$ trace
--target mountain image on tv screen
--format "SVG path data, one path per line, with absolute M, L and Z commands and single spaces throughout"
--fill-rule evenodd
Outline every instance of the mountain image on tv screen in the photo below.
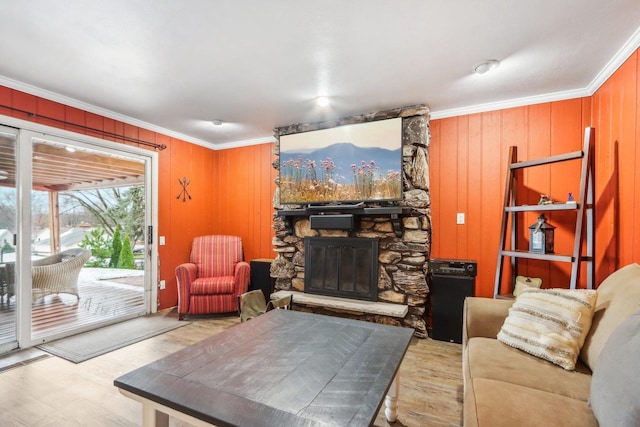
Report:
M 402 118 L 391 119 L 345 125 L 331 128 L 280 136 L 280 203 L 287 204 L 328 203 L 397 200 L 402 199 Z
M 315 147 L 310 148 L 300 141 L 290 142 L 281 137 L 280 152 L 280 199 L 283 204 L 366 201 L 397 200 L 402 198 L 401 169 L 402 165 L 401 138 L 401 119 L 394 119 L 391 141 L 384 141 L 359 145 L 355 142 L 336 141 L 329 138 L 328 146 L 318 142 Z M 298 134 L 302 138 L 310 135 Z

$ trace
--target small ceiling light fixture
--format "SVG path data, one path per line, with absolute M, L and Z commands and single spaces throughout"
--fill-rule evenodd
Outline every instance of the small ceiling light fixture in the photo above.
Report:
M 212 124 L 216 126 L 221 126 L 223 123 L 224 122 L 218 119 L 215 119 L 211 121 Z
M 495 69 L 500 65 L 500 61 L 493 59 L 492 60 L 488 60 L 484 62 L 474 65 L 472 69 L 475 74 L 484 74 L 490 71 Z
M 65 150 L 72 153 L 76 151 L 75 148 L 74 148 L 70 146 L 65 146 Z
M 326 107 L 328 106 L 330 102 L 328 97 L 324 96 L 320 96 L 316 98 L 316 102 L 318 106 L 322 107 Z
M 8 179 L 8 172 L 3 170 L 0 170 L 0 180 L 4 180 Z

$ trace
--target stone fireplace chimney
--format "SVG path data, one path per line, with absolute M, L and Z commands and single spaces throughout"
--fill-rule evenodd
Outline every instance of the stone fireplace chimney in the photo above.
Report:
M 271 266 L 271 276 L 276 279 L 275 289 L 305 292 L 305 238 L 330 238 L 377 239 L 377 295 L 378 302 L 408 305 L 408 314 L 402 319 L 390 318 L 382 316 L 352 313 L 342 315 L 380 323 L 393 324 L 414 328 L 416 337 L 427 338 L 425 316 L 427 295 L 429 290 L 426 276 L 431 243 L 431 221 L 429 183 L 428 150 L 430 141 L 429 124 L 429 109 L 422 105 L 418 105 L 345 118 L 333 121 L 307 124 L 297 124 L 275 129 L 275 153 L 277 157 L 273 164 L 275 168 L 279 169 L 279 137 L 284 135 L 372 121 L 402 117 L 403 139 L 403 200 L 396 203 L 400 214 L 360 214 L 357 226 L 350 230 L 334 230 L 311 228 L 309 216 L 302 215 L 285 218 L 276 211 L 273 220 L 275 235 L 273 243 L 277 256 Z M 280 204 L 278 186 L 274 195 L 274 208 L 278 210 L 304 209 L 304 207 Z M 377 207 L 373 204 L 366 203 L 371 207 Z

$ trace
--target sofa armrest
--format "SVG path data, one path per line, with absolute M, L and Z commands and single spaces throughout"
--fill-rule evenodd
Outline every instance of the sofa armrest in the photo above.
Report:
M 463 347 L 466 347 L 467 340 L 473 337 L 479 337 L 496 338 L 508 314 L 508 310 L 512 305 L 515 300 L 506 300 L 476 297 L 467 297 L 464 302 L 463 317 Z

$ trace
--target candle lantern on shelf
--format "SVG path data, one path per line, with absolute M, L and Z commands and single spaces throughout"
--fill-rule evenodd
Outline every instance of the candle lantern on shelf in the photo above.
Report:
M 537 222 L 529 226 L 530 232 L 529 250 L 531 253 L 548 254 L 554 253 L 554 230 L 556 227 L 551 225 L 546 222 L 546 218 L 543 214 L 538 217 Z

